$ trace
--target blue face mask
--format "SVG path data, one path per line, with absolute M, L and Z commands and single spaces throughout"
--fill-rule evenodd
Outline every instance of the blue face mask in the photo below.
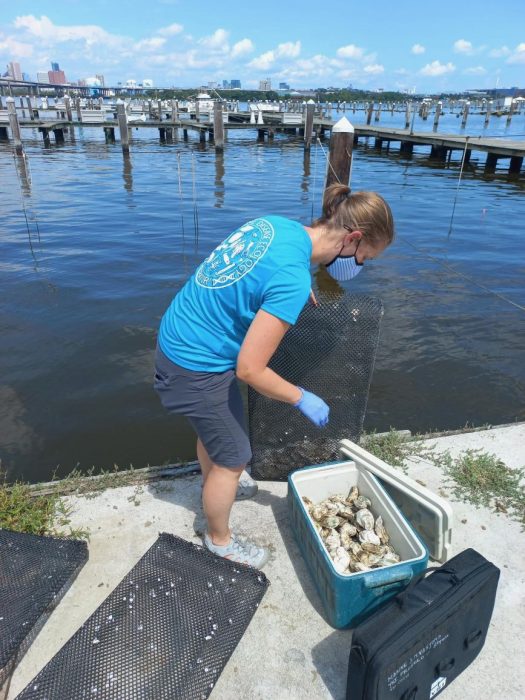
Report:
M 361 270 L 364 264 L 357 262 L 356 256 L 362 237 L 358 242 L 355 252 L 352 256 L 337 256 L 329 263 L 325 266 L 328 272 L 336 281 L 345 281 L 353 279 Z

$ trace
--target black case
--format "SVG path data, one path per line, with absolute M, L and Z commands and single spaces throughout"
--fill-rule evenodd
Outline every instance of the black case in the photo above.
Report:
M 419 577 L 402 592 L 355 629 L 349 663 L 346 700 L 430 700 L 451 683 L 476 657 L 483 646 L 491 619 L 500 572 L 498 568 L 473 549 L 467 549 L 447 562 L 425 578 Z

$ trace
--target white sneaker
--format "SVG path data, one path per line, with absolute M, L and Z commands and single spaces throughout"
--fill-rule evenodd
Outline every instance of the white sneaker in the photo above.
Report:
M 208 550 L 220 556 L 235 562 L 249 565 L 256 568 L 261 568 L 268 560 L 268 551 L 251 543 L 239 540 L 236 535 L 232 533 L 229 544 L 222 546 L 214 544 L 207 532 L 204 537 L 204 543 Z

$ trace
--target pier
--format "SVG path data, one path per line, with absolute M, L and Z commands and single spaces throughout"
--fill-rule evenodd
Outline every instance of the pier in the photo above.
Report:
M 299 111 L 230 110 L 223 111 L 224 105 L 217 101 L 213 110 L 205 111 L 181 107 L 174 100 L 169 106 L 147 104 L 130 106 L 122 102 L 113 107 L 102 103 L 89 105 L 90 109 L 82 109 L 77 98 L 74 108 L 66 96 L 64 103 L 47 110 L 33 108 L 28 100 L 27 108 L 21 100 L 20 107 L 16 108 L 14 98 L 7 98 L 7 109 L 0 109 L 0 140 L 9 139 L 8 126 L 18 153 L 23 149 L 22 131 L 28 129 L 38 129 L 46 146 L 50 145 L 52 132 L 56 143 L 62 143 L 67 131 L 82 127 L 102 128 L 107 142 L 115 143 L 118 128 L 122 149 L 126 152 L 130 149 L 129 132 L 133 129 L 158 129 L 160 141 L 172 142 L 178 135 L 178 130 L 182 130 L 183 138 L 187 141 L 189 131 L 197 132 L 200 142 L 210 141 L 219 149 L 223 148 L 229 130 L 257 131 L 257 140 L 272 140 L 277 132 L 303 136 L 305 151 L 310 149 L 313 137 L 323 137 L 331 133 L 336 123 L 312 102 Z M 473 152 L 486 153 L 485 172 L 494 171 L 499 160 L 509 160 L 508 173 L 520 175 L 525 155 L 525 140 L 514 140 L 491 137 L 438 133 L 436 127 L 432 132 L 414 131 L 409 122 L 411 111 L 407 105 L 406 128 L 392 128 L 381 126 L 377 118 L 373 124 L 354 125 L 353 145 L 358 146 L 360 141 L 374 139 L 374 149 L 410 156 L 415 146 L 429 147 L 429 156 L 437 161 L 448 162 L 455 151 L 460 153 L 462 163 L 468 163 Z M 441 110 L 439 104 L 436 110 L 438 119 Z M 50 112 L 57 118 L 50 118 Z

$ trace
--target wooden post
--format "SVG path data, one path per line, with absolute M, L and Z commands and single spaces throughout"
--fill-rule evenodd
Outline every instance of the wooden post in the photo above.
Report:
M 33 121 L 34 121 L 34 117 L 32 105 L 31 98 L 30 96 L 27 96 L 26 100 L 29 113 L 30 120 Z
M 160 100 L 158 100 L 157 104 L 159 121 L 162 121 L 162 101 Z
M 410 127 L 411 113 L 411 103 L 407 101 L 406 105 L 405 118 L 405 129 L 407 129 Z
M 521 156 L 514 156 L 510 158 L 509 174 L 519 174 L 523 163 L 523 157 Z
M 178 119 L 178 101 L 176 100 L 171 100 L 171 120 L 174 125 Z
M 20 130 L 20 127 L 16 110 L 15 102 L 14 98 L 10 97 L 6 100 L 7 104 L 8 116 L 11 130 L 15 145 L 15 151 L 18 153 L 22 153 L 23 149 Z
M 498 157 L 496 154 L 492 153 L 488 153 L 485 165 L 485 171 L 494 171 L 496 167 L 497 163 Z
M 377 138 L 377 136 L 374 141 L 374 148 L 378 150 L 381 150 L 383 141 L 381 138 Z
M 195 99 L 195 119 L 196 121 L 200 121 L 200 106 L 197 97 Z
M 115 143 L 115 131 L 114 127 L 104 127 L 104 129 L 105 139 L 106 143 Z
M 442 103 L 443 102 L 439 101 L 436 106 L 434 121 L 433 125 L 434 131 L 437 131 L 438 125 L 439 120 L 442 108 Z
M 215 147 L 217 149 L 223 149 L 224 145 L 224 128 L 223 111 L 223 107 L 221 102 L 216 101 L 214 104 L 213 120 L 213 124 Z
M 512 100 L 509 110 L 509 112 L 506 121 L 506 127 L 509 127 L 511 123 L 512 118 L 516 105 L 516 101 Z
M 380 117 L 382 109 L 382 103 L 380 102 L 376 111 L 375 117 L 375 121 L 378 122 L 380 119 Z
M 122 148 L 124 152 L 129 152 L 129 135 L 127 119 L 126 110 L 124 102 L 118 99 L 117 106 L 117 113 L 120 135 Z
M 77 118 L 78 122 L 82 123 L 81 107 L 80 103 L 80 99 L 78 96 L 75 100 L 75 106 L 77 114 Z
M 59 128 L 54 128 L 53 131 L 55 137 L 55 141 L 57 144 L 60 143 L 64 143 L 64 134 L 63 129 Z
M 304 147 L 307 151 L 310 149 L 312 140 L 315 105 L 314 101 L 311 98 L 307 103 L 306 107 L 305 118 L 304 143 Z
M 49 130 L 45 128 L 39 128 L 39 131 L 41 131 L 43 138 L 44 145 L 46 148 L 50 147 L 50 141 Z
M 464 104 L 463 115 L 461 124 L 461 128 L 464 128 L 466 125 L 470 107 L 470 102 L 468 101 Z
M 71 105 L 71 101 L 69 95 L 65 95 L 64 98 L 65 107 L 66 107 L 67 118 L 69 122 L 72 122 L 73 120 Z
M 402 141 L 401 144 L 400 149 L 400 153 L 407 155 L 411 155 L 413 153 L 413 149 L 414 143 L 409 141 Z
M 369 125 L 370 125 L 372 117 L 372 115 L 374 107 L 374 101 L 370 102 L 368 108 L 367 119 L 366 124 Z
M 345 185 L 349 185 L 350 179 L 354 133 L 354 128 L 345 116 L 344 116 L 333 126 L 330 139 L 330 148 L 326 178 L 325 189 L 335 182 L 339 182 Z
M 492 109 L 493 105 L 493 101 L 491 100 L 487 102 L 486 109 L 484 124 L 485 127 L 488 126 L 490 119 Z
M 184 141 L 188 141 L 188 130 L 185 128 L 183 128 L 183 137 Z
M 199 139 L 200 143 L 205 143 L 206 137 L 206 130 L 204 129 L 199 129 Z

